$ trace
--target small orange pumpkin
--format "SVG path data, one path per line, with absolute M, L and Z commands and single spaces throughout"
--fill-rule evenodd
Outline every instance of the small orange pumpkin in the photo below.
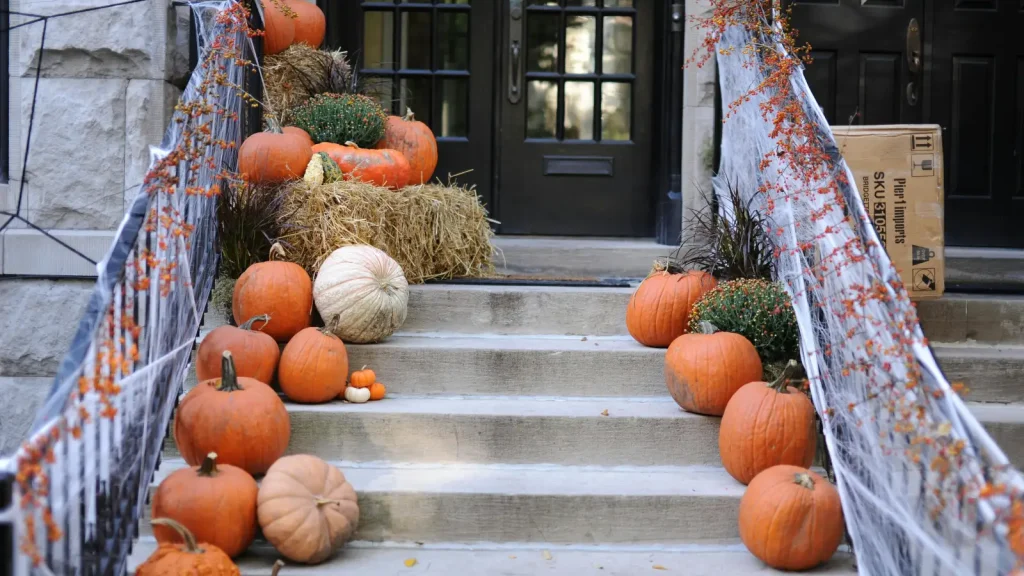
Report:
M 186 528 L 179 523 L 169 518 L 154 518 L 151 523 L 156 527 L 166 526 L 178 532 L 185 544 L 161 543 L 149 558 L 137 567 L 135 572 L 136 576 L 176 576 L 198 574 L 206 576 L 240 576 L 240 572 L 229 556 L 216 546 L 205 542 L 197 543 L 195 536 Z
M 348 359 L 345 347 L 341 340 L 327 329 L 309 327 L 301 331 L 293 337 L 286 346 L 282 354 L 279 369 L 279 383 L 282 390 L 292 401 L 303 403 L 322 403 L 333 399 L 344 392 L 346 377 L 348 373 Z
M 800 365 L 795 361 L 790 361 L 785 370 L 773 383 L 751 382 L 740 388 L 729 401 L 722 417 L 719 434 L 719 448 L 724 467 L 739 483 L 748 484 L 759 472 L 776 465 L 783 464 L 810 467 L 813 463 L 817 448 L 817 433 L 814 407 L 806 394 L 787 384 Z
M 273 55 L 284 51 L 293 43 L 296 33 L 296 21 L 297 15 L 284 0 L 262 0 L 264 25 L 263 46 L 263 55 Z
M 174 420 L 173 434 L 176 445 L 184 460 L 191 466 L 199 465 L 211 451 L 218 453 L 220 462 L 236 466 L 255 476 L 263 473 L 286 451 L 290 438 L 290 422 L 287 410 L 277 393 L 268 385 L 255 379 L 237 376 L 230 350 L 223 351 L 222 377 L 200 383 L 180 401 Z
M 741 500 L 739 511 L 739 529 L 741 540 L 752 554 L 773 568 L 784 570 L 806 570 L 827 562 L 834 554 L 843 539 L 844 525 L 841 501 L 837 490 L 826 480 L 814 472 L 798 466 L 779 465 L 764 470 L 752 480 Z
M 385 126 L 385 135 L 376 145 L 376 149 L 392 149 L 401 152 L 409 162 L 410 168 L 410 184 L 420 184 L 429 182 L 436 168 L 438 160 L 438 153 L 436 139 L 432 131 L 425 123 L 415 120 L 413 111 L 407 108 L 405 117 L 389 116 Z
M 674 273 L 667 270 L 660 270 L 653 273 L 644 280 L 632 295 L 627 308 L 626 321 L 627 328 L 632 337 L 644 346 L 665 348 L 669 346 L 675 338 L 688 331 L 690 313 L 694 304 L 702 295 L 716 286 L 717 282 L 711 275 L 700 271 L 692 271 L 681 273 Z
M 376 382 L 376 375 L 373 370 L 367 369 L 365 365 L 361 369 L 352 373 L 349 381 L 350 385 L 356 388 L 367 388 Z
M 279 342 L 285 342 L 301 330 L 309 326 L 313 304 L 312 281 L 308 273 L 300 266 L 294 263 L 274 260 L 277 256 L 283 255 L 283 249 L 278 243 L 271 248 L 270 261 L 256 263 L 247 268 L 237 280 L 233 290 L 232 310 L 235 323 L 241 323 L 256 316 L 269 315 L 270 322 L 255 321 L 251 326 L 269 335 Z
M 304 137 L 292 131 L 284 132 L 271 121 L 269 131 L 255 133 L 246 138 L 238 150 L 238 173 L 247 181 L 257 183 L 276 184 L 301 178 L 313 154 L 308 133 Z
M 665 377 L 668 390 L 679 406 L 689 412 L 718 416 L 723 414 L 729 401 L 738 389 L 747 383 L 759 380 L 763 375 L 761 361 L 753 344 L 742 335 L 718 331 L 707 322 L 701 324 L 701 332 L 681 335 L 674 340 L 667 350 L 665 360 Z
M 251 330 L 254 322 L 262 322 L 264 327 L 270 322 L 270 315 L 253 316 L 239 327 L 226 325 L 216 328 L 204 337 L 197 351 L 196 374 L 198 382 L 221 377 L 222 356 L 223 350 L 231 350 L 238 376 L 250 377 L 268 384 L 272 382 L 280 354 L 280 347 L 273 337 L 263 332 Z
M 325 152 L 337 163 L 346 179 L 354 179 L 380 186 L 385 186 L 395 190 L 401 188 L 409 184 L 411 169 L 408 161 L 402 152 L 391 149 L 362 149 L 355 142 L 347 142 L 343 145 L 323 141 L 312 148 L 313 153 Z
M 288 0 L 288 6 L 298 15 L 294 22 L 294 37 L 292 44 L 304 43 L 314 48 L 319 48 L 323 42 L 326 31 L 326 21 L 324 13 L 315 3 L 302 0 Z
M 369 387 L 370 391 L 370 400 L 373 401 L 379 400 L 384 398 L 386 394 L 386 389 L 385 385 L 379 382 L 375 382 Z
M 215 453 L 210 453 L 200 467 L 177 470 L 164 479 L 157 488 L 152 497 L 152 518 L 171 518 L 187 528 L 200 540 L 215 545 L 230 557 L 237 557 L 253 542 L 257 528 L 256 509 L 258 486 L 254 479 L 242 469 L 227 464 L 217 465 Z M 157 542 L 181 542 L 181 537 L 173 528 L 166 526 L 154 526 L 153 531 Z

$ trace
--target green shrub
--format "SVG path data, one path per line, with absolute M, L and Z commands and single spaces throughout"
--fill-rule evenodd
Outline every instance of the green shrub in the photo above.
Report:
M 720 331 L 738 333 L 750 340 L 757 350 L 763 363 L 785 362 L 799 358 L 798 327 L 789 296 L 778 283 L 757 279 L 741 279 L 722 283 L 699 299 L 694 305 L 690 321 L 691 330 L 696 330 L 702 321 L 710 322 Z
M 328 142 L 342 144 L 351 141 L 364 148 L 371 148 L 383 137 L 387 115 L 376 100 L 368 96 L 360 94 L 343 94 L 324 93 L 315 96 L 291 113 L 295 125 L 309 133 L 315 143 Z

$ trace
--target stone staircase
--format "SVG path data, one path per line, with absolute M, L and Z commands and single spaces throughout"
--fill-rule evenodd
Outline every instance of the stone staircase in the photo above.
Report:
M 717 447 L 718 419 L 685 413 L 668 397 L 663 380 L 663 350 L 642 348 L 625 330 L 624 313 L 632 288 L 435 284 L 412 287 L 408 319 L 400 333 L 384 344 L 348 346 L 351 366 L 371 365 L 390 389 L 387 400 L 365 404 L 288 405 L 293 420 L 289 453 L 314 453 L 341 468 L 360 494 L 361 519 L 356 539 L 327 564 L 314 567 L 286 567 L 281 574 L 636 574 L 651 570 L 698 575 L 772 573 L 744 550 L 737 537 L 736 510 L 744 489 L 721 468 Z M 951 295 L 937 301 L 919 303 L 919 313 L 939 359 L 950 379 L 966 381 L 972 408 L 1018 466 L 1024 460 L 1024 297 Z M 500 240 L 510 272 L 564 275 L 640 277 L 666 248 L 640 242 L 533 239 Z M 244 574 L 267 574 L 277 555 L 259 540 L 240 562 Z M 154 484 L 183 464 L 170 437 Z M 136 565 L 154 549 L 147 512 L 131 565 Z M 819 572 L 851 575 L 851 558 L 841 554 Z M 208 312 L 204 334 L 226 320 Z

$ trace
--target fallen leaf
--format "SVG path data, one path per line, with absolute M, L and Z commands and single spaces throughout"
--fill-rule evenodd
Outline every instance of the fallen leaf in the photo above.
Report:
M 602 414 L 600 415 L 605 416 L 609 416 L 609 412 L 608 409 L 606 409 L 600 413 Z
M 545 560 L 552 560 L 552 555 L 548 550 L 544 550 L 542 554 Z
M 416 565 L 418 561 L 414 558 L 408 558 L 410 559 L 406 559 L 404 563 L 406 567 L 410 567 L 410 568 Z
M 509 559 L 516 559 L 516 556 L 514 555 L 509 555 Z
M 582 341 L 584 342 L 589 340 L 588 339 L 586 336 L 583 336 L 581 340 Z
M 656 564 L 652 566 L 653 569 L 658 570 L 668 570 L 667 568 L 661 565 Z

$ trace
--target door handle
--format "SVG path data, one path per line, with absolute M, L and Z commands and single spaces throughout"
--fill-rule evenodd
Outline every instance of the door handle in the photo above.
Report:
M 908 71 L 911 77 L 906 87 L 905 91 L 907 102 L 910 106 L 915 106 L 918 101 L 918 87 L 920 83 L 916 81 L 916 77 L 920 74 L 922 66 L 922 60 L 921 37 L 920 28 L 916 18 L 911 18 L 907 28 L 906 37 L 906 52 Z
M 523 0 L 509 0 L 509 26 L 508 30 L 509 46 L 508 91 L 508 99 L 511 104 L 516 104 L 521 100 L 522 94 L 520 80 L 522 75 L 521 68 L 521 60 L 523 28 Z

